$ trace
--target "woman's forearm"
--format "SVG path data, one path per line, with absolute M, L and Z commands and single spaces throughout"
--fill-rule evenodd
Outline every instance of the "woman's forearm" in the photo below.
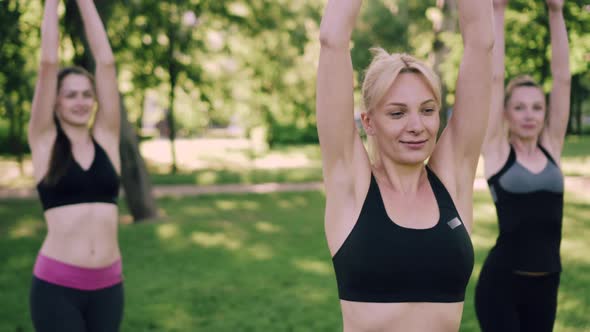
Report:
M 91 0 L 76 0 L 81 14 L 84 27 L 89 45 L 94 58 L 97 64 L 114 64 L 114 57 L 105 28 L 103 24 L 93 1 Z
M 58 59 L 59 32 L 58 29 L 58 8 L 59 0 L 46 0 L 41 30 L 41 63 L 46 64 L 58 64 Z

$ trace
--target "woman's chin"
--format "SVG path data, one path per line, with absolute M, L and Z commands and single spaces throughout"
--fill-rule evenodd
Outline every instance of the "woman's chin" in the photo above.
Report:
M 513 135 L 521 140 L 525 140 L 526 141 L 531 140 L 538 139 L 540 135 L 540 132 L 535 132 L 537 131 L 533 132 L 524 132 L 512 133 L 512 135 Z
M 69 126 L 74 127 L 88 127 L 89 121 L 89 119 L 69 119 L 62 122 L 64 122 Z
M 420 155 L 422 156 L 414 155 L 402 155 L 404 156 L 399 156 L 393 160 L 395 161 L 393 162 L 406 166 L 419 166 L 423 165 L 428 158 L 426 157 L 428 156 Z

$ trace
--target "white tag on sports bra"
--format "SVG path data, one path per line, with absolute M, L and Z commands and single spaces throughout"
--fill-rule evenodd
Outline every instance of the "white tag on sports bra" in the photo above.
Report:
M 462 224 L 460 220 L 456 217 L 449 221 L 447 222 L 448 226 L 452 229 L 454 229 Z

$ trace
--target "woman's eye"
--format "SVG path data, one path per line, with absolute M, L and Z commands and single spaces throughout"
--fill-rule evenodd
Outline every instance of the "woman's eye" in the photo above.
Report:
M 427 108 L 423 110 L 423 112 L 428 113 L 434 113 L 435 111 L 435 109 L 431 108 Z
M 395 118 L 399 118 L 399 117 L 403 116 L 403 112 L 399 111 L 395 111 L 397 112 L 392 112 L 388 113 L 391 114 L 389 115 Z

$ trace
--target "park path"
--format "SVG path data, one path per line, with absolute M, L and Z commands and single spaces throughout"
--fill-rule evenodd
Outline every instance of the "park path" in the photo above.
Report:
M 252 184 L 233 184 L 211 185 L 202 186 L 196 185 L 156 185 L 153 190 L 156 197 L 174 197 L 193 196 L 224 193 L 257 193 L 290 192 L 323 190 L 323 182 L 308 182 L 306 183 L 274 183 Z M 590 177 L 566 177 L 565 182 L 566 190 L 579 194 L 590 196 Z M 32 199 L 38 197 L 34 188 L 21 188 L 17 189 L 7 188 L 0 188 L 0 200 L 13 199 Z M 474 185 L 474 190 L 487 190 L 487 185 L 484 178 L 476 178 Z

